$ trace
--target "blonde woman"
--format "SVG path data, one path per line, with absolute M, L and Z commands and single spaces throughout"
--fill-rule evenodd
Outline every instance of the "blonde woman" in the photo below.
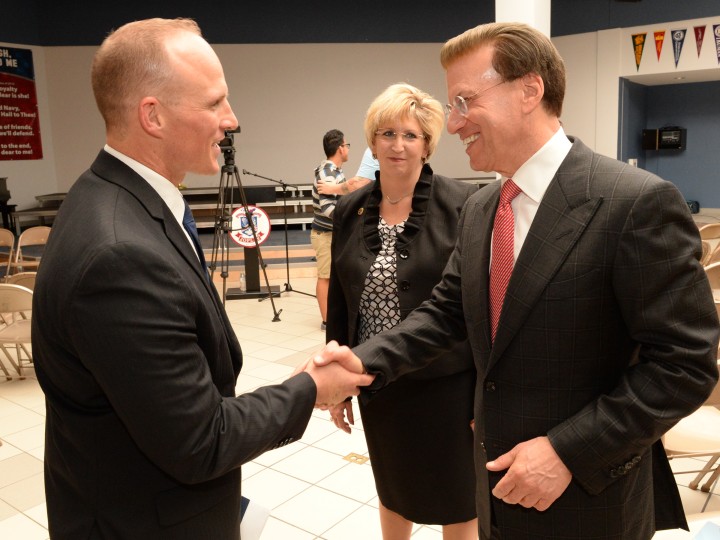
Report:
M 377 97 L 366 112 L 365 131 L 367 142 L 380 166 L 378 181 L 341 198 L 335 209 L 332 248 L 332 269 L 328 305 L 327 339 L 352 346 L 394 326 L 429 297 L 438 280 L 455 244 L 457 222 L 464 202 L 478 187 L 434 174 L 427 162 L 435 149 L 444 124 L 444 113 L 440 102 L 409 84 L 394 84 Z M 460 343 L 444 361 L 405 376 L 378 393 L 360 400 L 360 408 L 379 499 L 381 524 L 384 540 L 409 540 L 413 523 L 442 524 L 444 540 L 468 540 L 477 538 L 473 444 L 471 428 L 475 371 L 468 343 Z M 335 425 L 348 432 L 355 419 L 351 401 L 330 410 Z

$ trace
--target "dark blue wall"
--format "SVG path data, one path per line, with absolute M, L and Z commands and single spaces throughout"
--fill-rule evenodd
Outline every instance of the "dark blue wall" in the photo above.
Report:
M 717 100 L 720 95 L 720 81 L 711 82 L 656 86 L 648 87 L 621 80 L 621 104 L 620 122 L 623 127 L 619 140 L 620 150 L 619 154 L 622 160 L 634 157 L 639 158 L 639 166 L 674 183 L 688 200 L 698 200 L 701 207 L 720 208 L 720 151 L 718 129 L 720 122 L 720 107 Z M 666 126 L 677 126 L 687 129 L 686 149 L 682 150 L 641 150 L 641 129 L 656 129 Z
M 626 2 L 615 0 L 551 0 L 551 36 L 569 35 L 613 28 L 622 28 L 657 23 L 716 16 L 720 15 L 720 2 L 716 0 L 644 0 L 637 2 Z
M 618 155 L 620 160 L 626 161 L 630 158 L 638 158 L 638 166 L 645 169 L 645 153 L 642 149 L 642 131 L 647 125 L 647 97 L 646 86 L 631 82 L 626 79 L 620 79 L 620 97 L 619 120 L 620 132 L 618 138 Z
M 132 20 L 153 17 L 192 17 L 198 21 L 207 39 L 212 43 L 289 43 L 442 42 L 472 26 L 493 21 L 495 17 L 494 0 L 452 0 L 445 2 L 433 0 L 357 0 L 300 2 L 296 0 L 220 0 L 205 2 L 194 0 L 128 0 L 112 2 L 81 0 L 8 0 L 3 2 L 0 18 L 0 41 L 31 45 L 98 45 L 110 30 Z M 639 2 L 623 2 L 616 0 L 551 0 L 551 34 L 556 36 L 590 32 L 598 30 L 720 15 L 720 0 L 643 0 Z
M 701 207 L 720 208 L 720 151 L 718 129 L 720 125 L 720 106 L 717 101 L 720 94 L 720 81 L 700 83 L 647 87 L 647 127 L 652 129 L 669 125 L 687 128 L 687 148 L 682 151 L 665 150 L 655 151 L 645 151 L 645 169 L 675 183 L 687 199 L 700 201 Z
M 27 17 L 21 0 L 17 0 L 4 4 L 0 18 L 0 40 L 31 45 L 99 45 L 110 30 L 130 21 L 153 17 L 190 17 L 198 22 L 207 40 L 212 43 L 242 44 L 247 43 L 282 43 L 443 42 L 472 26 L 494 20 L 494 1 L 462 0 L 440 2 L 433 0 L 345 0 L 338 2 L 299 2 L 295 0 L 221 0 L 201 2 L 194 0 L 126 0 L 118 2 L 37 0 L 39 18 Z
M 40 21 L 38 15 L 38 0 L 24 0 L 22 1 L 16 1 L 4 2 L 0 10 L 0 42 L 31 45 L 37 45 L 41 44 L 40 29 Z

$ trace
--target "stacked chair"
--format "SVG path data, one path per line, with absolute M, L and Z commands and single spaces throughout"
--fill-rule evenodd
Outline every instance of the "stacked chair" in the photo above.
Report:
M 26 229 L 16 240 L 13 232 L 0 227 L 0 265 L 3 281 L 0 286 L 0 371 L 4 373 L 8 381 L 12 378 L 3 360 L 7 360 L 17 373 L 20 379 L 24 378 L 24 368 L 33 366 L 31 347 L 31 324 L 32 298 L 37 268 L 39 266 L 43 248 L 47 241 L 51 228 L 43 225 Z

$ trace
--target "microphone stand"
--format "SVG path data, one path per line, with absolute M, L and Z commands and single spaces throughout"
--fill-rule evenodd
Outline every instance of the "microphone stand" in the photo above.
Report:
M 222 281 L 222 301 L 225 306 L 226 297 L 232 296 L 231 299 L 244 297 L 241 292 L 235 293 L 227 288 L 226 284 L 229 271 L 229 248 L 230 234 L 236 230 L 244 230 L 248 227 L 233 230 L 230 210 L 233 206 L 234 188 L 237 188 L 254 241 L 260 267 L 263 271 L 267 290 L 267 297 L 270 298 L 274 315 L 273 322 L 281 321 L 279 316 L 282 311 L 276 309 L 273 299 L 273 292 L 270 286 L 258 239 L 256 230 L 234 159 L 235 153 L 233 133 L 239 132 L 240 128 L 232 131 L 226 129 L 225 133 L 226 137 L 220 143 L 220 147 L 223 153 L 225 163 L 221 169 L 221 174 L 216 212 L 215 228 L 210 269 L 212 278 L 217 267 L 218 255 L 220 253 L 220 265 Z M 245 297 L 257 298 L 257 295 L 245 295 Z M 228 193 L 230 200 L 228 204 Z
M 293 289 L 290 282 L 289 259 L 288 223 L 287 220 L 287 188 L 292 187 L 297 192 L 301 191 L 297 186 L 288 184 L 282 180 L 278 180 L 266 177 L 243 169 L 242 174 L 251 175 L 281 185 L 283 192 L 283 207 L 284 227 L 285 241 L 286 263 L 286 275 L 287 281 L 284 285 L 284 292 L 294 292 L 311 297 L 315 297 L 315 295 Z

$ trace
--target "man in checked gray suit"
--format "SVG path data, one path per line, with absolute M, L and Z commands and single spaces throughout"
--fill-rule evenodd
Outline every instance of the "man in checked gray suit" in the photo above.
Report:
M 500 172 L 501 180 L 475 194 L 464 207 L 456 249 L 433 296 L 400 325 L 351 350 L 330 344 L 320 363 L 335 359 L 354 369 L 377 374 L 371 392 L 434 358 L 440 362 L 449 345 L 468 337 L 476 361 L 475 428 L 479 538 L 526 539 L 649 539 L 656 529 L 687 527 L 678 491 L 660 440 L 668 429 L 703 403 L 717 381 L 718 321 L 708 281 L 698 259 L 701 252 L 699 234 L 681 194 L 673 185 L 647 172 L 594 153 L 577 139 L 566 136 L 559 121 L 564 96 L 565 76 L 563 61 L 547 37 L 526 25 L 495 23 L 476 27 L 447 42 L 441 52 L 450 97 L 448 131 L 460 136 L 474 169 Z M 512 270 L 495 328 L 491 330 L 490 287 L 494 254 L 495 219 L 501 188 L 511 179 L 521 190 L 512 202 Z

